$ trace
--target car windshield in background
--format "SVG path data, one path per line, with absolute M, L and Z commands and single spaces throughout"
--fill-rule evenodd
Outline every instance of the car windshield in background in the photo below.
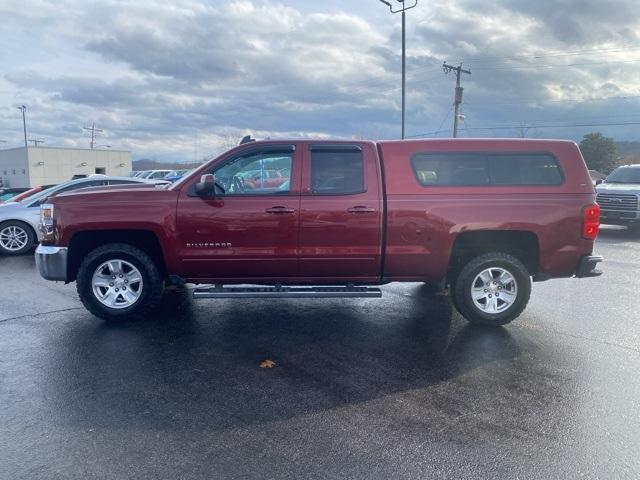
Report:
M 21 204 L 27 205 L 45 198 L 56 190 L 58 189 L 59 185 L 56 185 L 26 198 L 20 201 Z
M 613 171 L 606 179 L 606 183 L 621 183 L 640 184 L 640 167 L 620 167 Z

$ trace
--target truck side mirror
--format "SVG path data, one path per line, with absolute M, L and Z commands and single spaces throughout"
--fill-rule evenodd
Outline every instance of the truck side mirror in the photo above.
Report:
M 209 195 L 215 193 L 215 178 L 213 174 L 205 174 L 201 176 L 200 182 L 195 183 L 195 190 L 196 194 L 200 196 L 204 196 Z

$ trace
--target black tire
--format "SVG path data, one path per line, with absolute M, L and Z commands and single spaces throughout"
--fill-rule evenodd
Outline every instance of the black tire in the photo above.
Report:
M 143 251 L 129 244 L 113 243 L 99 247 L 89 253 L 83 260 L 78 271 L 76 281 L 77 292 L 84 306 L 95 316 L 110 322 L 124 322 L 144 319 L 157 305 L 161 298 L 163 291 L 164 281 L 155 262 Z M 139 298 L 131 306 L 124 308 L 111 308 L 101 303 L 94 292 L 92 281 L 93 276 L 100 265 L 110 260 L 124 260 L 137 268 L 142 277 L 142 285 L 140 289 Z
M 2 241 L 0 241 L 0 253 L 7 255 L 21 255 L 30 251 L 33 247 L 37 240 L 36 235 L 32 227 L 24 222 L 15 220 L 10 220 L 5 222 L 0 223 L 0 232 L 6 231 L 6 229 L 13 227 L 26 234 L 27 240 L 26 244 L 21 248 L 17 250 L 10 249 L 4 246 Z
M 454 305 L 463 317 L 472 323 L 490 326 L 499 326 L 507 324 L 518 317 L 525 308 L 529 300 L 531 291 L 531 280 L 530 275 L 525 266 L 514 256 L 499 252 L 494 252 L 481 255 L 473 259 L 465 265 L 456 278 L 453 290 Z M 474 303 L 471 293 L 472 283 L 480 273 L 489 268 L 500 268 L 509 272 L 513 277 L 517 286 L 516 298 L 505 310 L 494 313 L 485 312 Z

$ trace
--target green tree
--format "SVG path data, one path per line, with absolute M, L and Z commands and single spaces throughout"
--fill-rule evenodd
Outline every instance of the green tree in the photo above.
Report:
M 607 174 L 613 170 L 617 165 L 617 148 L 613 139 L 605 136 L 598 132 L 586 134 L 580 142 L 580 149 L 587 165 L 589 169 L 596 170 L 602 173 Z

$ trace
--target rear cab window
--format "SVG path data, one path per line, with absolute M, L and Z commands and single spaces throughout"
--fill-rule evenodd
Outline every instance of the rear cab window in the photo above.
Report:
M 361 149 L 335 147 L 337 148 L 312 148 L 310 160 L 311 169 L 311 194 L 316 195 L 347 195 L 363 193 L 365 189 L 364 180 L 364 161 Z
M 520 152 L 512 153 L 471 152 L 455 153 L 417 153 L 411 159 L 411 164 L 416 178 L 421 185 L 426 187 L 433 186 L 518 186 L 533 185 L 554 186 L 561 185 L 564 180 L 563 174 L 554 155 L 547 153 Z

